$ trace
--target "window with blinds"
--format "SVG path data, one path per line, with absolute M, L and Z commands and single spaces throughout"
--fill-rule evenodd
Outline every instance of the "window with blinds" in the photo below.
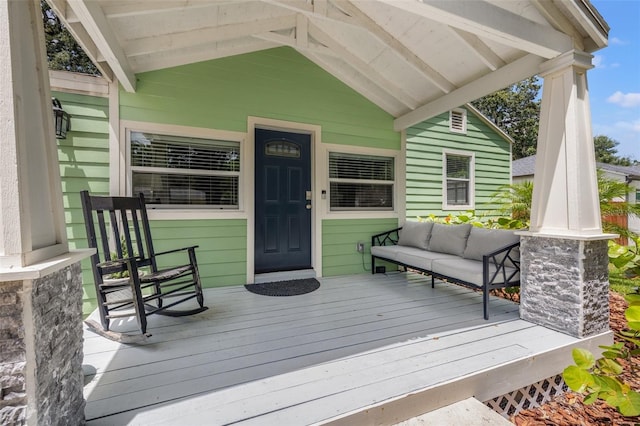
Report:
M 472 206 L 473 202 L 473 155 L 467 155 L 448 153 L 444 153 L 445 199 L 445 207 L 462 207 L 467 208 Z
M 330 209 L 334 211 L 373 210 L 393 210 L 394 188 L 395 179 L 394 172 L 394 157 L 387 157 L 329 152 L 329 161 Z
M 239 205 L 240 151 L 240 142 L 193 138 L 141 132 L 130 132 L 130 160 L 132 179 L 132 194 L 144 193 L 148 204 L 197 207 L 237 209 Z

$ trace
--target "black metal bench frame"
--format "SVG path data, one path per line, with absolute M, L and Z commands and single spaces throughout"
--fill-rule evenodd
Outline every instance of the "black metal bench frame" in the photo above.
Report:
M 371 255 L 371 268 L 372 274 L 376 274 L 376 268 L 375 263 L 377 259 L 398 265 L 406 269 L 412 269 L 431 276 L 431 280 L 432 288 L 434 288 L 436 278 L 449 282 L 465 286 L 470 288 L 482 290 L 483 296 L 483 311 L 485 320 L 489 320 L 489 299 L 490 291 L 495 289 L 520 286 L 520 280 L 514 278 L 520 273 L 520 260 L 513 255 L 514 250 L 520 246 L 520 242 L 500 248 L 490 253 L 483 255 L 483 284 L 482 286 L 428 270 L 415 265 L 409 265 L 393 260 L 382 257 Z M 371 236 L 371 246 L 380 246 L 397 245 L 399 238 L 399 232 L 402 227 Z M 508 273 L 506 267 L 510 261 L 509 267 L 515 268 L 515 271 Z M 490 265 L 496 266 L 496 270 L 490 274 Z M 497 278 L 501 278 L 501 282 L 496 282 Z

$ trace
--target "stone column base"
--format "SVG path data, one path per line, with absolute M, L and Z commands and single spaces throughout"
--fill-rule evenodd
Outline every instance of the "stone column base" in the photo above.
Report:
M 521 293 L 520 316 L 524 320 L 580 338 L 592 336 L 609 330 L 608 244 L 606 239 L 589 240 L 560 237 L 521 235 Z
M 83 351 L 81 262 L 77 262 L 40 278 L 0 282 L 0 376 L 0 425 L 36 424 L 41 425 L 84 425 L 84 408 L 82 366 Z

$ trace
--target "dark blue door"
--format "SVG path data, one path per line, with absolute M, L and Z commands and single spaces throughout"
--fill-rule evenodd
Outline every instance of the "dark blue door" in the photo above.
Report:
M 311 268 L 311 184 L 310 135 L 260 129 L 256 129 L 255 138 L 255 273 L 261 273 Z

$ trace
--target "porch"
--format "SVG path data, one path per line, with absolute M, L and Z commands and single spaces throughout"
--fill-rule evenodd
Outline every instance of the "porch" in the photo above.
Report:
M 481 293 L 438 281 L 431 290 L 430 278 L 408 272 L 321 278 L 321 287 L 313 293 L 291 297 L 265 297 L 248 292 L 241 286 L 206 290 L 205 299 L 210 309 L 199 315 L 182 318 L 150 317 L 149 330 L 154 335 L 141 345 L 123 345 L 84 331 L 84 373 L 96 372 L 85 379 L 86 417 L 89 424 L 313 424 L 334 422 L 338 424 L 391 424 L 472 396 L 484 401 L 559 373 L 570 361 L 570 348 L 576 344 L 591 349 L 608 342 L 609 332 L 583 341 L 519 319 L 518 304 L 492 297 L 490 321 L 482 320 Z M 135 324 L 120 324 L 113 329 L 135 331 Z

